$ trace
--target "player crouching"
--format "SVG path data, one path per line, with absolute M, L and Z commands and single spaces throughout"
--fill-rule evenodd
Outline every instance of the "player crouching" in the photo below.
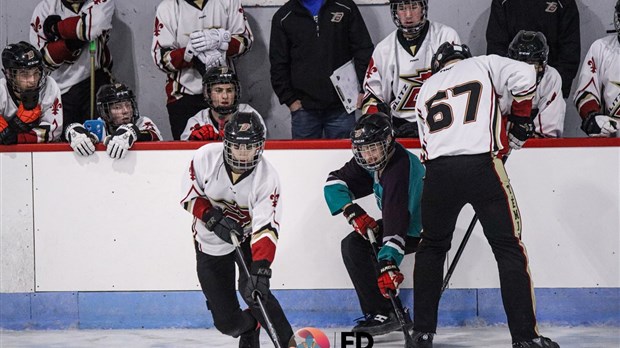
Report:
M 162 141 L 161 133 L 153 121 L 149 117 L 140 116 L 133 91 L 121 83 L 102 85 L 97 94 L 97 109 L 100 119 L 96 121 L 86 121 L 84 125 L 77 123 L 70 124 L 65 131 L 65 137 L 77 154 L 84 156 L 92 155 L 95 151 L 95 144 L 103 139 L 103 144 L 107 147 L 106 151 L 111 158 L 118 159 L 124 158 L 130 149 L 136 141 Z

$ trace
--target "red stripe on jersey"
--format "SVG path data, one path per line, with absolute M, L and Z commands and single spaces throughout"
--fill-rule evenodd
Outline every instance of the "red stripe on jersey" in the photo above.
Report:
M 79 15 L 74 17 L 70 17 L 58 22 L 58 31 L 60 35 L 63 39 L 78 39 L 76 28 L 80 19 Z
M 233 36 L 230 41 L 229 44 L 226 54 L 228 56 L 234 56 L 240 54 L 241 42 L 240 40 L 244 40 Z
M 264 237 L 259 240 L 251 245 L 252 255 L 252 261 L 266 260 L 270 263 L 272 263 L 275 255 L 276 245 L 272 242 L 270 238 Z
M 579 115 L 580 115 L 582 119 L 584 119 L 591 113 L 599 113 L 601 108 L 599 104 L 597 103 L 595 99 L 591 99 L 583 104 L 580 108 L 579 111 Z
M 532 99 L 527 99 L 521 101 L 513 100 L 512 105 L 512 115 L 520 117 L 529 118 L 531 113 L 532 105 Z
M 204 198 L 199 197 L 194 200 L 196 201 L 195 202 L 193 208 L 192 214 L 199 219 L 202 219 L 203 214 L 209 209 L 213 206 L 212 205 L 209 200 Z
M 64 40 L 59 40 L 54 42 L 49 42 L 46 46 L 49 55 L 52 59 L 54 63 L 59 64 L 63 63 L 66 60 L 72 58 L 72 52 L 68 49 Z
M 191 67 L 191 62 L 187 62 L 184 60 L 185 48 L 177 48 L 179 49 L 172 50 L 170 53 L 170 63 L 178 70 L 179 70 Z

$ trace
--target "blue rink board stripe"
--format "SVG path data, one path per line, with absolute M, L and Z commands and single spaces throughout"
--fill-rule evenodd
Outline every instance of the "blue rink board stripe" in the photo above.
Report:
M 26 293 L 0 293 L 0 328 L 16 330 L 29 329 L 66 329 L 71 328 L 90 329 L 183 328 L 202 328 L 213 327 L 213 321 L 206 307 L 203 295 L 200 291 L 170 291 L 166 292 L 48 292 Z M 559 325 L 607 325 L 620 326 L 620 288 L 562 288 L 554 289 L 536 289 L 538 322 Z M 313 326 L 318 327 L 345 327 L 354 325 L 354 319 L 361 316 L 354 290 L 278 290 L 274 291 L 293 327 Z M 444 293 L 440 306 L 440 326 L 457 326 L 486 323 L 490 325 L 506 323 L 499 289 L 449 289 Z M 401 292 L 405 305 L 412 308 L 412 289 L 406 289 Z

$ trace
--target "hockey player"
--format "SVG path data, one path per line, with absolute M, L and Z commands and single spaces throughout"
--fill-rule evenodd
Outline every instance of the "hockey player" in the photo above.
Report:
M 254 291 L 259 292 L 280 341 L 281 347 L 289 347 L 289 340 L 293 335 L 292 329 L 278 301 L 269 290 L 270 266 L 274 259 L 281 216 L 280 185 L 277 173 L 270 163 L 262 157 L 265 139 L 263 126 L 257 115 L 249 113 L 236 113 L 226 125 L 223 143 L 211 143 L 203 146 L 195 152 L 182 183 L 183 191 L 182 206 L 195 217 L 192 226 L 195 244 L 198 277 L 216 328 L 224 334 L 240 338 L 239 347 L 259 347 L 259 324 L 266 327 L 266 323 L 253 296 Z M 246 262 L 251 274 L 250 280 L 243 271 L 239 273 L 239 289 L 250 310 L 241 311 L 235 292 L 235 263 Z M 245 259 L 237 259 L 230 234 L 237 233 Z
M 390 9 L 393 21 L 397 28 L 377 45 L 374 51 L 368 67 L 364 84 L 365 93 L 362 111 L 368 113 L 383 111 L 391 115 L 397 137 L 417 137 L 417 128 L 415 114 L 415 103 L 417 95 L 422 84 L 431 74 L 431 61 L 433 54 L 444 41 L 460 43 L 460 38 L 454 29 L 436 22 L 432 22 L 427 19 L 428 5 L 428 0 L 390 0 Z
M 620 1 L 617 1 L 615 7 L 614 23 L 617 33 L 597 40 L 591 46 L 583 61 L 579 75 L 576 92 L 574 96 L 574 102 L 582 119 L 581 129 L 591 137 L 608 137 L 616 134 L 619 127 L 620 117 Z
M 26 42 L 22 41 L 15 44 L 8 45 L 2 52 L 2 62 L 4 78 L 0 79 L 0 144 L 5 145 L 20 143 L 42 143 L 58 141 L 62 132 L 63 115 L 60 91 L 55 81 L 49 76 L 43 64 L 41 53 L 34 47 Z
M 351 135 L 354 157 L 341 168 L 330 173 L 324 188 L 325 199 L 333 216 L 342 213 L 354 229 L 341 243 L 342 257 L 357 294 L 364 316 L 351 331 L 363 331 L 375 336 L 401 329 L 387 292 L 389 290 L 396 292 L 404 277 L 399 268 L 405 254 L 414 252 L 418 244 L 421 227 L 420 208 L 424 170 L 418 158 L 394 141 L 394 133 L 388 116 L 382 113 L 364 114 L 357 123 Z M 382 212 L 383 220 L 373 220 L 354 200 L 373 194 Z M 374 256 L 366 234 L 369 229 L 375 232 L 380 249 L 377 260 L 373 260 Z M 409 314 L 405 312 L 406 320 L 410 322 Z
M 536 89 L 536 71 L 532 65 L 495 55 L 472 58 L 467 46 L 444 43 L 433 57 L 433 76 L 424 83 L 418 96 L 417 110 L 423 161 L 426 169 L 422 199 L 422 238 L 415 256 L 414 277 L 414 333 L 415 347 L 431 347 L 437 324 L 437 314 L 443 279 L 443 269 L 446 253 L 449 249 L 458 215 L 464 205 L 471 204 L 483 227 L 484 232 L 497 261 L 503 302 L 514 347 L 543 347 L 560 348 L 556 343 L 538 333 L 535 312 L 533 287 L 524 246 L 520 240 L 522 222 L 516 200 L 502 162 L 495 155 L 502 146 L 499 140 L 501 130 L 499 109 L 494 91 L 507 87 L 513 97 L 509 132 L 510 146 L 518 150 L 532 134 L 533 125 L 530 119 L 532 98 Z
M 157 7 L 151 53 L 155 63 L 168 76 L 165 88 L 167 96 L 167 107 L 173 138 L 178 141 L 186 126 L 187 120 L 205 107 L 202 95 L 202 77 L 208 68 L 218 66 L 232 66 L 232 59 L 240 56 L 249 50 L 254 40 L 240 0 L 213 0 L 207 1 L 185 0 L 163 0 Z
M 52 70 L 51 76 L 58 83 L 62 96 L 64 118 L 63 123 L 65 127 L 74 122 L 81 123 L 95 115 L 90 115 L 90 80 L 91 70 L 90 66 L 89 41 L 96 41 L 95 64 L 95 84 L 97 89 L 104 84 L 110 83 L 110 69 L 112 65 L 111 55 L 107 45 L 112 24 L 112 19 L 115 7 L 115 0 L 104 1 L 96 0 L 42 0 L 36 7 L 33 13 L 30 28 L 30 43 L 42 51 L 45 65 Z
M 124 158 L 135 142 L 148 141 L 159 141 L 163 139 L 158 128 L 149 117 L 140 116 L 134 93 L 125 85 L 121 83 L 102 85 L 97 94 L 97 110 L 104 125 L 101 134 L 96 135 L 79 123 L 74 123 L 68 126 L 65 132 L 65 136 L 76 153 L 83 156 L 92 155 L 95 151 L 95 144 L 101 140 L 106 147 L 106 151 L 111 158 L 120 159 Z
M 194 116 L 188 120 L 184 131 L 181 136 L 181 140 L 195 140 L 199 141 L 222 140 L 224 131 L 225 125 L 232 117 L 237 112 L 254 113 L 259 116 L 262 124 L 265 125 L 259 113 L 253 108 L 247 104 L 239 104 L 239 100 L 241 96 L 241 87 L 236 74 L 230 67 L 215 67 L 209 69 L 203 77 L 203 96 L 209 108 L 200 111 Z
M 507 57 L 534 65 L 537 72 L 537 89 L 532 102 L 532 113 L 531 117 L 535 125 L 534 136 L 543 138 L 550 137 L 554 138 L 561 137 L 563 133 L 566 103 L 562 96 L 562 79 L 556 69 L 546 64 L 549 50 L 544 34 L 537 32 L 521 30 L 515 37 L 510 44 Z M 500 101 L 502 115 L 509 115 L 512 102 L 512 98 L 509 91 L 503 90 Z

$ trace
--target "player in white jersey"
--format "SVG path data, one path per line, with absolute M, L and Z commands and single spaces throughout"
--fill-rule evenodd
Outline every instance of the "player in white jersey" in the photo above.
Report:
M 63 115 L 60 91 L 56 83 L 47 73 L 43 65 L 41 53 L 33 46 L 26 42 L 22 41 L 15 44 L 8 45 L 2 52 L 2 61 L 4 78 L 0 79 L 0 145 L 31 143 L 42 143 L 58 141 L 62 132 Z
M 112 24 L 112 19 L 115 8 L 115 0 L 42 0 L 36 7 L 32 16 L 30 28 L 30 42 L 42 51 L 45 64 L 52 70 L 51 75 L 59 86 L 62 96 L 65 127 L 74 122 L 83 122 L 90 117 L 90 77 L 91 73 L 89 47 L 89 41 L 96 41 L 95 64 L 95 74 L 96 88 L 110 82 L 110 74 L 108 69 L 112 67 L 112 59 L 107 45 Z
M 544 138 L 549 137 L 553 138 L 562 137 L 566 107 L 566 103 L 562 96 L 562 79 L 557 70 L 546 64 L 549 50 L 545 36 L 539 32 L 521 30 L 514 38 L 508 47 L 508 57 L 534 65 L 537 72 L 537 88 L 532 103 L 532 113 L 531 117 L 534 123 L 534 136 Z M 505 90 L 499 92 L 502 115 L 506 116 L 510 114 L 513 99 L 509 91 Z
M 209 107 L 200 111 L 186 122 L 187 124 L 181 136 L 181 140 L 194 140 L 198 141 L 221 140 L 223 139 L 225 125 L 232 117 L 237 112 L 254 113 L 258 115 L 265 129 L 266 129 L 263 119 L 255 109 L 246 104 L 239 104 L 239 100 L 241 96 L 241 87 L 236 74 L 230 67 L 215 67 L 209 69 L 203 77 L 203 95 L 206 102 Z
M 278 302 L 269 289 L 270 266 L 274 259 L 281 218 L 280 184 L 278 174 L 270 163 L 262 157 L 265 139 L 263 126 L 256 114 L 238 113 L 225 125 L 224 143 L 211 143 L 203 146 L 194 154 L 182 183 L 183 195 L 180 204 L 195 217 L 192 229 L 195 241 L 198 277 L 216 328 L 222 333 L 235 337 L 241 336 L 240 347 L 258 347 L 259 324 L 267 327 L 259 307 L 252 296 L 255 291 L 259 292 L 265 304 L 266 310 L 280 339 L 280 346 L 289 348 L 289 340 L 294 334 Z M 239 272 L 239 290 L 250 309 L 242 312 L 235 291 L 235 263 L 244 262 L 249 265 L 251 280 L 243 272 Z M 237 233 L 245 260 L 237 259 L 230 234 Z
M 224 65 L 232 66 L 232 58 L 238 57 L 249 50 L 253 42 L 253 37 L 240 0 L 163 0 L 157 7 L 151 53 L 155 63 L 168 76 L 165 88 L 167 96 L 167 106 L 173 138 L 179 140 L 189 118 L 205 107 L 202 97 L 202 77 L 209 67 Z
M 459 213 L 465 204 L 471 204 L 483 227 L 484 233 L 497 261 L 503 302 L 514 347 L 543 347 L 560 348 L 557 344 L 538 333 L 535 312 L 533 287 L 524 246 L 520 240 L 522 222 L 516 200 L 502 162 L 494 154 L 502 147 L 498 137 L 501 130 L 501 117 L 495 91 L 508 89 L 513 97 L 509 134 L 511 148 L 520 148 L 532 133 L 533 127 L 530 119 L 531 103 L 536 87 L 536 74 L 534 66 L 497 55 L 472 57 L 466 45 L 456 45 L 446 42 L 438 50 L 433 59 L 433 74 L 421 88 L 416 109 L 426 171 L 422 196 L 422 238 L 415 256 L 414 277 L 414 331 L 415 347 L 431 347 L 437 324 L 437 314 L 443 279 L 443 270 L 446 254 L 449 249 Z
M 460 38 L 455 30 L 445 25 L 427 20 L 428 0 L 390 0 L 390 8 L 393 20 L 397 28 L 376 46 L 368 67 L 364 83 L 364 90 L 363 113 L 373 113 L 381 110 L 391 115 L 397 137 L 417 137 L 417 130 L 415 112 L 415 106 L 417 95 L 422 84 L 431 74 L 431 60 L 434 53 L 443 42 L 460 43 Z M 386 110 L 382 107 L 387 105 L 390 110 Z
M 106 151 L 111 158 L 120 159 L 125 157 L 130 149 L 136 141 L 159 141 L 163 139 L 158 128 L 151 119 L 140 115 L 133 91 L 121 82 L 102 86 L 97 93 L 97 110 L 100 116 L 99 129 L 94 131 L 91 127 L 98 123 L 73 123 L 67 127 L 65 136 L 76 153 L 83 156 L 92 155 L 95 151 L 95 144 L 100 141 L 107 147 Z
M 617 33 L 597 40 L 592 44 L 583 61 L 579 75 L 574 101 L 580 115 L 583 120 L 581 128 L 585 133 L 592 137 L 608 137 L 617 133 L 620 120 L 620 0 L 615 5 L 614 25 Z

